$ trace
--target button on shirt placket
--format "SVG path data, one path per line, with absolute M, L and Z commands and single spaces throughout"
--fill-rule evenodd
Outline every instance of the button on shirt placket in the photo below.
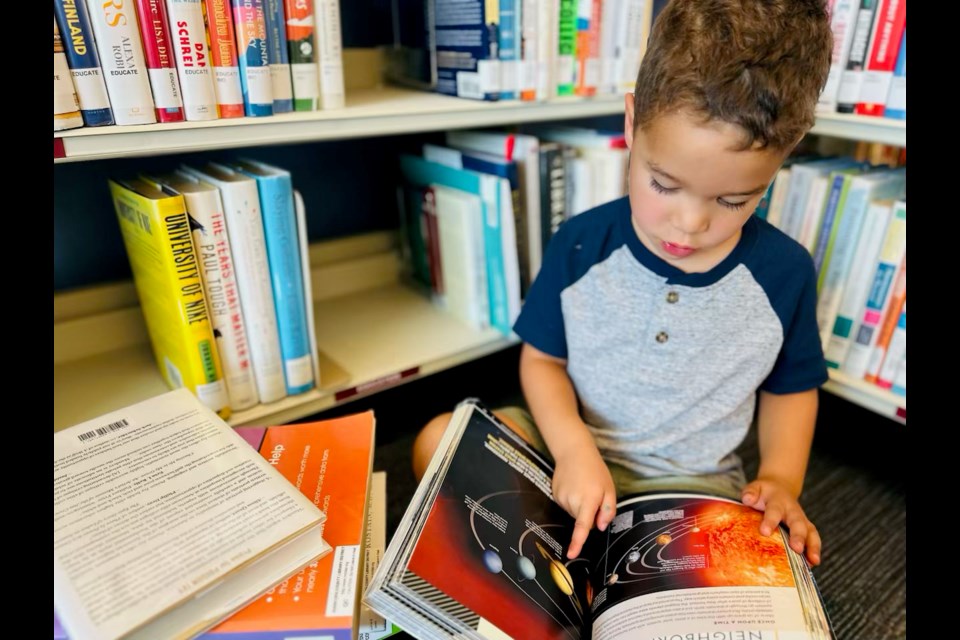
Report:
M 671 306 L 676 304 L 679 300 L 679 293 L 673 289 L 669 289 L 664 296 L 666 303 Z M 668 342 L 670 336 L 668 331 L 668 327 L 664 327 L 656 333 L 655 338 L 656 342 L 660 344 L 664 344 Z M 670 312 L 674 310 L 668 308 L 663 311 L 668 315 L 672 315 Z

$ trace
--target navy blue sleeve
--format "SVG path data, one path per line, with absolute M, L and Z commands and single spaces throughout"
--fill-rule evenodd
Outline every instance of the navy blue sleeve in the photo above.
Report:
M 777 394 L 795 393 L 819 387 L 828 380 L 827 366 L 822 349 L 816 317 L 817 294 L 816 289 L 816 272 L 809 254 L 804 253 L 804 258 L 795 266 L 803 275 L 798 288 L 792 287 L 796 292 L 794 296 L 780 296 L 780 301 L 773 304 L 781 320 L 784 332 L 784 341 L 777 359 L 771 372 L 762 384 L 759 389 Z
M 567 359 L 567 347 L 561 301 L 561 293 L 570 283 L 570 225 L 565 223 L 549 241 L 540 270 L 528 292 L 513 330 L 524 342 L 549 355 L 559 358 Z

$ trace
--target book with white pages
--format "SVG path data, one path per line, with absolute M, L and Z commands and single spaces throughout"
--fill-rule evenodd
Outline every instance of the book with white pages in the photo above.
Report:
M 435 198 L 441 260 L 444 270 L 444 293 L 442 298 L 444 306 L 453 316 L 474 329 L 480 330 L 490 326 L 487 293 L 486 267 L 484 255 L 484 236 L 482 202 L 478 196 L 459 190 L 435 184 L 433 188 Z
M 273 402 L 287 396 L 276 314 L 258 189 L 256 180 L 217 163 L 208 163 L 198 168 L 183 166 L 182 170 L 219 188 L 227 221 L 227 231 L 234 257 L 241 304 L 247 327 L 258 393 L 263 404 Z

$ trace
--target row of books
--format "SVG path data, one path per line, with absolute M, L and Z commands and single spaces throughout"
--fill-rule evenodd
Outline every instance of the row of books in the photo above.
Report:
M 834 40 L 830 71 L 817 108 L 820 113 L 852 113 L 906 120 L 906 0 L 830 0 L 831 24 Z
M 424 144 L 422 157 L 406 155 L 399 158 L 403 183 L 398 190 L 407 266 L 412 279 L 429 292 L 436 303 L 469 326 L 478 329 L 493 327 L 508 336 L 519 311 L 521 300 L 539 270 L 545 245 L 564 219 L 625 195 L 627 152 L 622 133 L 570 127 L 535 127 L 536 134 L 481 131 L 448 132 L 445 146 Z
M 229 165 L 212 163 L 197 167 L 182 166 L 171 173 L 108 181 L 157 364 L 170 388 L 186 387 L 224 419 L 234 412 L 306 392 L 319 384 L 320 373 L 314 323 L 304 206 L 287 170 L 251 160 L 241 160 Z
M 54 131 L 84 126 L 133 125 L 270 115 L 288 112 L 338 108 L 345 104 L 339 0 L 138 0 L 132 3 L 100 2 L 92 0 L 54 0 Z
M 787 161 L 772 184 L 768 202 L 757 209 L 760 215 L 802 244 L 811 252 L 818 275 L 817 286 L 818 295 L 817 318 L 828 365 L 855 379 L 862 379 L 906 396 L 906 168 L 872 165 L 852 157 L 817 158 L 799 157 Z
M 184 390 L 176 390 L 55 433 L 55 510 L 54 639 L 198 637 L 210 640 L 305 637 L 378 640 L 398 632 L 397 627 L 362 604 L 360 598 L 382 557 L 386 541 L 386 473 L 373 471 L 376 422 L 372 411 L 300 424 L 232 429 Z M 93 514 L 98 526 L 90 528 L 91 494 L 107 492 L 112 500 Z M 99 483 L 86 482 L 99 463 L 113 471 Z M 301 553 L 283 555 L 293 539 L 306 541 Z M 88 566 L 92 557 L 100 559 L 99 567 Z M 224 591 L 233 595 L 228 599 L 216 599 Z
M 467 7 L 462 0 L 420 0 L 394 4 L 394 43 L 388 52 L 388 75 L 394 79 L 458 97 L 486 100 L 544 100 L 558 96 L 616 94 L 632 91 L 650 29 L 654 0 L 478 0 Z

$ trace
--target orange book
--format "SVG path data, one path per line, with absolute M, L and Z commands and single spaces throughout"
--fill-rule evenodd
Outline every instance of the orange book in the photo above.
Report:
M 871 353 L 864 379 L 872 383 L 877 383 L 877 378 L 893 334 L 905 304 L 906 294 L 906 258 L 904 257 L 899 270 L 890 302 L 881 325 L 876 344 Z
M 373 411 L 309 423 L 264 427 L 237 427 L 236 431 L 253 446 L 290 481 L 328 515 L 322 532 L 323 539 L 333 547 L 333 551 L 282 582 L 233 616 L 199 637 L 208 640 L 274 639 L 309 636 L 335 640 L 348 640 L 354 636 L 358 621 L 361 579 L 363 574 L 365 533 L 375 438 L 375 423 Z

